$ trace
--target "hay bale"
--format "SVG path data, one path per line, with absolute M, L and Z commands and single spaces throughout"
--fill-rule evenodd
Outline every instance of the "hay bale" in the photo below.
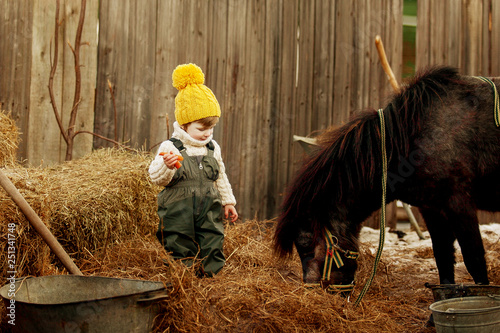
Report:
M 119 240 L 129 238 L 135 234 L 150 234 L 155 232 L 157 227 L 156 208 L 156 194 L 161 190 L 150 182 L 147 170 L 152 157 L 150 153 L 133 153 L 122 150 L 110 149 L 103 149 L 94 152 L 81 159 L 46 168 L 24 168 L 17 166 L 4 171 L 32 207 L 59 241 L 63 247 L 73 258 L 78 259 Z M 46 275 L 46 270 L 63 269 L 58 261 L 54 260 L 44 244 L 32 229 L 22 213 L 4 191 L 0 191 L 0 220 L 13 222 L 17 225 L 18 275 Z M 0 256 L 2 263 L 2 272 L 6 271 L 4 256 L 7 251 L 1 251 Z M 0 249 L 6 249 L 6 237 L 0 241 Z M 3 236 L 7 233 L 6 225 L 2 224 L 0 231 Z M 40 253 L 45 253 L 46 257 L 41 257 Z
M 16 159 L 16 155 L 18 147 L 19 141 L 19 131 L 14 121 L 11 116 L 11 112 L 0 110 L 0 167 L 7 165 L 11 165 L 15 163 Z
M 44 269 L 50 267 L 50 250 L 41 238 L 29 224 L 23 213 L 2 188 L 0 188 L 0 221 L 4 221 L 0 225 L 0 259 L 2 270 L 2 276 L 7 276 L 6 273 L 9 270 L 7 266 L 8 242 L 9 234 L 13 235 L 16 255 L 16 269 L 19 274 L 26 275 L 30 274 L 35 275 L 43 275 Z M 50 212 L 50 203 L 46 195 L 43 190 L 43 179 L 39 178 L 39 174 L 30 169 L 24 169 L 19 166 L 15 169 L 3 169 L 4 174 L 8 177 L 31 206 L 44 221 L 48 219 Z M 15 231 L 13 234 L 9 228 L 13 223 L 15 226 Z

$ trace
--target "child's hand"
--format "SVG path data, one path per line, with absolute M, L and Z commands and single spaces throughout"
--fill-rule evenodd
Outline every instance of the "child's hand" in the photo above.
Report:
M 224 208 L 224 215 L 227 220 L 231 215 L 230 221 L 233 223 L 235 223 L 238 218 L 238 214 L 234 206 L 232 205 L 225 205 Z
M 168 153 L 162 152 L 158 154 L 161 156 L 162 156 L 165 164 L 169 169 L 180 168 L 181 166 L 182 165 L 178 162 L 183 160 L 183 158 L 182 156 L 173 154 L 173 152 Z

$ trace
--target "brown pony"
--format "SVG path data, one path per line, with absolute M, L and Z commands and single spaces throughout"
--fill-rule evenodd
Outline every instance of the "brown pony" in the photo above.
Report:
M 500 211 L 500 130 L 495 123 L 495 90 L 492 85 L 477 78 L 459 75 L 456 69 L 445 67 L 436 67 L 416 75 L 384 109 L 388 171 L 386 203 L 398 199 L 419 208 L 431 236 L 434 254 L 441 284 L 454 284 L 454 241 L 458 240 L 467 269 L 476 284 L 489 284 L 483 246 L 476 213 L 478 209 L 493 211 Z M 327 281 L 321 281 L 324 285 L 352 285 L 357 267 L 355 258 L 343 254 L 357 252 L 361 223 L 380 207 L 382 192 L 382 158 L 380 121 L 376 110 L 368 110 L 358 114 L 342 127 L 329 130 L 323 135 L 319 150 L 305 162 L 288 189 L 277 224 L 274 236 L 274 247 L 277 254 L 283 257 L 292 253 L 295 245 L 302 262 L 304 283 L 317 283 L 321 280 L 327 251 L 325 237 L 327 229 L 332 235 L 344 264 L 333 268 Z

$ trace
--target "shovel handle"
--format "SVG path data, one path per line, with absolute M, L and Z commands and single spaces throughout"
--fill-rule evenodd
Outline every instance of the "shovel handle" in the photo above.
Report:
M 387 59 L 385 51 L 381 37 L 378 34 L 375 38 L 375 42 L 376 46 L 382 66 L 388 77 L 390 83 L 394 91 L 397 92 L 399 91 L 399 85 L 391 68 Z
M 82 273 L 63 248 L 54 236 L 27 202 L 7 176 L 0 169 L 0 184 L 12 199 L 19 207 L 28 220 L 32 227 L 34 228 L 64 265 L 70 273 L 77 275 L 83 275 Z

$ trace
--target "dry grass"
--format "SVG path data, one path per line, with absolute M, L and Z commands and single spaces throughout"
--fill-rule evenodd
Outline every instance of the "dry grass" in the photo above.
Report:
M 155 326 L 156 332 L 404 332 L 434 332 L 424 327 L 430 313 L 427 308 L 433 299 L 431 294 L 422 284 L 436 278 L 434 273 L 420 272 L 415 265 L 403 266 L 391 266 L 392 258 L 384 258 L 379 267 L 379 273 L 360 306 L 355 308 L 342 297 L 329 294 L 319 289 L 306 289 L 301 282 L 301 268 L 297 257 L 286 261 L 277 261 L 270 249 L 273 221 L 248 221 L 234 225 L 227 225 L 225 248 L 227 263 L 224 269 L 214 278 L 197 279 L 193 269 L 172 261 L 152 234 L 137 234 L 127 239 L 123 239 L 93 252 L 84 252 L 76 262 L 84 274 L 161 281 L 172 284 L 170 298 L 160 303 L 161 311 Z M 357 296 L 370 272 L 373 257 L 367 248 L 363 247 L 357 286 L 352 298 Z M 62 274 L 61 270 L 50 273 Z
M 11 113 L 0 109 L 0 167 L 7 165 L 13 165 L 16 161 L 16 154 L 19 142 L 19 131 L 14 121 L 11 116 Z
M 170 298 L 160 303 L 161 311 L 155 326 L 156 332 L 434 332 L 432 328 L 424 327 L 429 315 L 428 305 L 432 302 L 431 292 L 423 286 L 425 282 L 436 282 L 437 276 L 435 270 L 423 269 L 418 257 L 409 262 L 400 260 L 405 254 L 401 252 L 401 257 L 383 257 L 375 280 L 360 306 L 356 308 L 344 298 L 326 293 L 322 290 L 305 288 L 301 282 L 301 268 L 297 257 L 284 261 L 276 260 L 270 248 L 274 221 L 248 221 L 234 225 L 227 225 L 225 247 L 227 265 L 215 278 L 198 279 L 193 270 L 171 260 L 151 233 L 138 233 L 126 239 L 121 239 L 94 251 L 82 253 L 76 262 L 85 275 L 94 275 L 151 280 L 172 284 Z M 361 252 L 360 267 L 357 275 L 358 283 L 353 295 L 353 300 L 361 289 L 372 268 L 373 256 L 368 246 L 364 245 Z M 498 251 L 498 244 L 486 244 L 490 266 L 492 282 L 498 285 L 500 268 L 498 260 L 492 260 L 491 255 Z M 53 270 L 51 274 L 61 274 L 62 270 Z
M 228 258 L 226 267 L 214 278 L 197 279 L 193 270 L 171 261 L 160 245 L 152 235 L 138 235 L 91 254 L 87 253 L 85 257 L 76 261 L 85 275 L 94 275 L 154 280 L 172 284 L 170 299 L 161 303 L 161 311 L 155 326 L 157 332 L 376 332 L 433 332 L 423 327 L 429 314 L 426 308 L 431 298 L 430 292 L 423 290 L 423 281 L 416 279 L 412 272 L 391 271 L 385 259 L 380 267 L 380 272 L 360 307 L 355 308 L 342 297 L 329 294 L 319 289 L 306 289 L 301 282 L 299 262 L 297 258 L 287 261 L 277 261 L 269 248 L 273 221 L 248 221 L 244 223 L 227 226 L 225 251 Z M 373 257 L 365 249 L 360 264 L 358 293 L 370 270 Z

